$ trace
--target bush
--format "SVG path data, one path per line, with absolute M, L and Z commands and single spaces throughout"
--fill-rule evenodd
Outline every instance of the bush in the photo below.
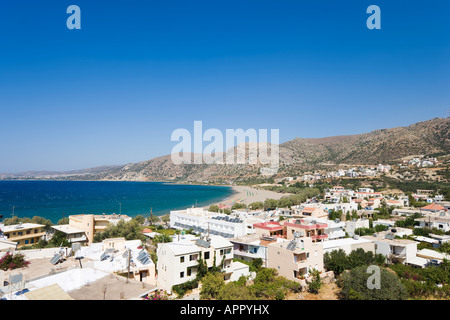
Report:
M 218 272 L 211 272 L 202 278 L 201 284 L 202 282 L 202 287 L 200 295 L 201 300 L 202 299 L 217 299 L 222 289 L 225 285 L 223 274 Z
M 30 263 L 30 262 L 25 260 L 24 255 L 20 253 L 14 254 L 14 255 L 8 252 L 0 259 L 0 269 L 4 271 L 11 270 L 13 270 L 19 268 L 27 267 Z
M 320 272 L 317 270 L 314 269 L 311 271 L 312 279 L 313 277 L 312 281 L 308 282 L 308 292 L 315 294 L 318 294 L 320 289 L 322 285 L 322 280 L 320 276 Z
M 177 285 L 172 286 L 172 290 L 177 294 L 179 298 L 181 298 L 185 295 L 187 291 L 194 289 L 198 287 L 198 281 L 197 279 L 193 279 L 195 280 L 188 281 L 184 283 Z
M 359 249 L 353 250 L 348 256 L 343 249 L 335 250 L 328 252 L 324 253 L 324 264 L 325 268 L 329 271 L 333 271 L 336 275 L 340 275 L 343 271 L 361 266 L 367 266 L 371 264 L 382 265 L 385 263 L 385 258 L 380 254 L 375 254 L 371 251 L 365 251 L 361 248 L 357 248 Z
M 368 285 L 368 279 L 372 274 L 367 272 L 367 266 L 360 266 L 344 273 L 343 273 L 339 279 L 338 284 L 341 287 L 340 298 L 346 300 L 400 300 L 408 298 L 408 294 L 406 289 L 400 280 L 396 275 L 391 273 L 384 268 L 380 268 L 380 289 L 375 288 L 370 289 Z
M 144 296 L 144 300 L 169 300 L 169 298 L 166 292 L 161 290 L 158 290 L 148 295 L 145 297 Z

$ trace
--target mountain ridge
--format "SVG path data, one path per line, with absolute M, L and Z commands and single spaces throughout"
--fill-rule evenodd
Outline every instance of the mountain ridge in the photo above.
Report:
M 435 118 L 429 120 L 418 122 L 408 126 L 374 130 L 370 132 L 352 135 L 341 135 L 318 138 L 295 138 L 279 145 L 279 161 L 278 174 L 293 174 L 304 171 L 336 167 L 341 164 L 354 165 L 376 165 L 380 163 L 393 163 L 406 156 L 422 154 L 448 154 L 450 150 L 450 118 Z M 97 167 L 47 176 L 55 178 L 66 179 L 129 181 L 180 181 L 191 182 L 237 180 L 260 176 L 261 169 L 268 166 L 260 164 L 183 164 L 177 165 L 172 162 L 169 154 L 148 160 L 116 166 Z M 237 146 L 227 152 L 237 152 Z M 226 153 L 217 153 L 223 158 Z M 9 177 L 21 178 L 20 174 L 16 176 Z M 39 175 L 32 178 L 39 179 Z

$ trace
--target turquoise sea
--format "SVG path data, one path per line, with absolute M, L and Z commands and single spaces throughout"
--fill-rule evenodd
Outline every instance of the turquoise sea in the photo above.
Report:
M 132 217 L 138 215 L 149 216 L 151 208 L 154 215 L 162 215 L 170 212 L 170 210 L 183 209 L 194 205 L 205 206 L 218 202 L 232 195 L 233 191 L 231 187 L 195 185 L 186 185 L 156 182 L 127 182 L 97 181 L 0 181 L 0 214 L 5 218 L 10 218 L 14 208 L 14 215 L 18 217 L 27 217 L 40 216 L 49 219 L 54 223 L 58 222 L 61 218 L 76 214 L 103 214 L 122 213 Z

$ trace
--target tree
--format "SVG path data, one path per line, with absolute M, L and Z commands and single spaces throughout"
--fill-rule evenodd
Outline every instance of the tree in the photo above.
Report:
M 408 294 L 404 286 L 396 275 L 388 271 L 384 268 L 380 268 L 380 277 L 379 281 L 380 287 L 371 289 L 368 285 L 368 279 L 373 274 L 367 272 L 367 266 L 360 266 L 344 273 L 343 273 L 339 279 L 338 284 L 341 288 L 340 297 L 345 300 L 400 300 L 408 298 Z
M 324 255 L 324 267 L 328 270 L 334 271 L 335 275 L 340 275 L 344 270 L 348 269 L 348 263 L 346 254 L 344 250 L 342 249 L 338 249 L 340 250 L 334 250 L 330 252 L 326 252 Z
M 202 278 L 201 282 L 202 286 L 200 294 L 200 298 L 203 300 L 204 299 L 215 299 L 218 297 L 221 290 L 225 285 L 223 274 L 218 272 L 209 272 Z
M 231 210 L 244 209 L 248 208 L 247 207 L 247 205 L 243 203 L 236 203 L 232 205 Z
M 252 260 L 252 265 L 254 269 L 259 270 L 260 270 L 263 264 L 263 262 L 262 258 L 257 258 Z
M 296 291 L 299 289 L 298 283 L 289 280 L 282 276 L 278 276 L 278 272 L 272 268 L 262 268 L 257 274 L 254 280 L 254 283 L 251 288 L 256 297 L 266 299 L 273 299 L 280 300 L 284 299 L 285 295 L 289 290 Z
M 367 266 L 371 264 L 382 265 L 385 263 L 385 259 L 383 255 L 379 254 L 375 254 L 371 251 L 366 251 L 361 248 L 357 248 L 359 249 L 353 250 L 348 256 L 343 249 L 335 250 L 328 252 L 324 253 L 324 265 L 327 270 L 334 271 L 335 275 L 339 275 L 346 270 L 354 268 L 365 265 Z
M 274 199 L 266 199 L 264 202 L 265 211 L 266 210 L 273 210 L 277 208 L 278 206 L 278 201 Z
M 238 280 L 237 282 L 230 282 L 221 287 L 218 293 L 217 299 L 220 300 L 255 300 L 256 296 L 252 293 L 251 288 L 241 284 Z
M 260 201 L 258 202 L 254 202 L 249 205 L 250 208 L 251 206 L 251 209 L 256 210 L 263 209 L 264 207 L 264 203 Z
M 154 244 L 161 243 L 165 243 L 172 242 L 172 238 L 169 235 L 165 234 L 157 234 L 159 235 L 155 235 L 154 239 L 153 237 L 153 242 Z
M 140 240 L 145 243 L 147 238 L 142 233 L 143 228 L 137 220 L 133 219 L 126 222 L 123 219 L 116 224 L 109 224 L 103 232 L 99 232 L 94 235 L 94 242 L 100 242 L 108 238 L 113 238 L 122 237 L 128 240 Z
M 219 212 L 219 208 L 218 205 L 211 205 L 208 210 L 208 211 L 213 212 Z
M 57 222 L 57 225 L 60 225 L 69 224 L 69 218 L 67 217 L 65 217 L 61 219 Z
M 171 215 L 167 214 L 161 217 L 161 221 L 165 223 L 167 225 L 169 224 L 170 220 L 170 216 Z
M 56 230 L 51 239 L 49 240 L 49 244 L 50 244 L 55 247 L 70 247 L 71 244 L 70 243 L 63 232 Z
M 145 220 L 144 216 L 140 215 L 138 215 L 133 218 L 135 220 L 140 224 L 144 224 Z
M 310 272 L 312 277 L 312 281 L 308 281 L 308 292 L 315 294 L 318 294 L 322 285 L 322 280 L 320 276 L 320 272 L 318 270 L 314 269 L 313 268 Z
M 380 224 L 379 224 L 375 226 L 375 232 L 381 232 L 387 230 L 387 226 Z

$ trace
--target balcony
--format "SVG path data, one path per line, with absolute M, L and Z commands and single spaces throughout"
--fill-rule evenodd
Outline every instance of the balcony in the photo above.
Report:
M 314 235 L 310 237 L 314 240 L 318 240 L 327 239 L 328 237 L 328 235 L 327 234 L 324 234 L 320 235 Z

